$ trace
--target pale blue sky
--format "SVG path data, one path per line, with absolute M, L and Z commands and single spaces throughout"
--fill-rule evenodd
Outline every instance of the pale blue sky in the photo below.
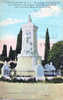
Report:
M 37 27 L 38 25 L 38 30 L 37 35 L 38 33 L 38 39 L 44 39 L 45 37 L 46 29 L 49 28 L 50 39 L 55 39 L 56 41 L 63 40 L 63 2 L 61 2 L 57 4 L 52 8 L 51 9 L 52 4 L 50 7 L 50 8 L 45 6 L 43 10 L 43 6 L 42 8 L 19 8 L 21 7 L 16 8 L 13 6 L 8 6 L 8 4 L 3 2 L 5 1 L 3 0 L 4 1 L 0 3 L 0 40 L 3 39 L 4 39 L 9 36 L 13 36 L 16 40 L 17 38 L 17 36 L 19 32 L 22 25 L 22 24 L 27 23 L 28 17 L 28 15 L 31 15 L 32 19 L 32 21 Z M 45 0 L 35 0 L 38 1 L 47 1 Z M 11 0 L 4 0 L 7 1 L 13 1 Z M 20 2 L 21 2 L 21 0 L 17 0 Z M 58 1 L 60 0 L 56 0 Z M 46 10 L 47 9 L 49 10 Z

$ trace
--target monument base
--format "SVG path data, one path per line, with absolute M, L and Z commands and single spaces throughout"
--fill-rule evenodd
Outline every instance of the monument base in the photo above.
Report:
M 28 56 L 20 56 L 22 57 L 18 57 L 18 60 L 16 68 L 16 74 L 20 76 L 27 76 L 25 77 L 29 76 L 34 77 L 36 74 L 35 69 L 35 65 L 33 63 L 33 57 L 31 56 L 32 57 Z

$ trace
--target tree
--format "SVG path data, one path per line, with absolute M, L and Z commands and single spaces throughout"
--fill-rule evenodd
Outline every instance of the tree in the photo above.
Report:
M 48 57 L 50 48 L 50 44 L 49 35 L 48 29 L 47 27 L 46 33 L 45 46 L 45 58 L 44 56 L 45 60 L 45 64 L 48 63 Z
M 17 57 L 16 50 L 12 50 L 12 46 L 10 46 L 9 56 L 10 60 L 14 60 L 18 58 Z
M 48 59 L 49 63 L 51 60 L 56 67 L 58 69 L 61 67 L 59 66 L 63 64 L 63 41 L 58 41 L 60 42 L 55 43 L 49 53 Z
M 2 55 L 1 54 L 2 60 L 6 60 L 7 56 L 7 45 L 4 44 L 3 46 Z
M 17 40 L 16 50 L 17 54 L 21 53 L 22 45 L 22 29 L 21 29 L 18 35 Z
M 10 60 L 11 60 L 13 55 L 12 54 L 12 46 L 10 46 L 9 55 Z
M 2 55 L 5 57 L 7 57 L 7 45 L 4 44 L 3 46 Z

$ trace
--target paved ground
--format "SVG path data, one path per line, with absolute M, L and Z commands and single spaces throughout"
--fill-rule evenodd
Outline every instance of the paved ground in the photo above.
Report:
M 29 83 L 28 84 L 26 83 L 14 83 L 0 82 L 0 100 L 63 100 L 63 84 L 54 84 L 50 83 L 52 84 L 48 83 L 31 83 L 33 84 Z

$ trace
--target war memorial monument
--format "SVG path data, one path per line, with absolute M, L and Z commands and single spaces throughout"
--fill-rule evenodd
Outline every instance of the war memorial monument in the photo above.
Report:
M 29 16 L 28 21 L 28 23 L 23 25 L 22 26 L 22 49 L 21 54 L 18 55 L 18 60 L 16 68 L 16 71 L 17 75 L 22 76 L 28 76 L 35 77 L 36 75 L 36 66 L 38 66 L 38 64 L 41 64 L 41 58 L 38 54 L 37 45 L 37 33 L 38 27 L 33 24 L 32 21 L 31 16 Z

